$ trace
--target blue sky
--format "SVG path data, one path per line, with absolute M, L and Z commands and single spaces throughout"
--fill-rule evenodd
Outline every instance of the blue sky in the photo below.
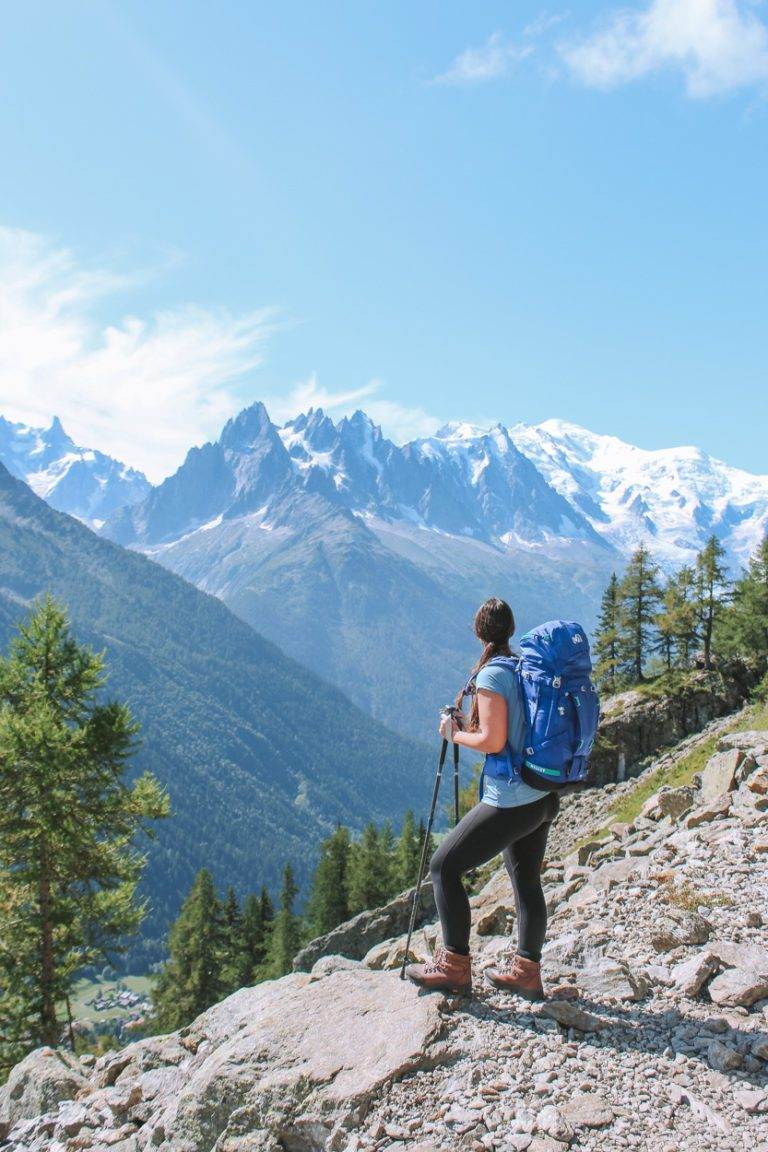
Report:
M 325 402 L 336 413 L 362 405 L 400 439 L 452 419 L 536 422 L 556 415 L 650 448 L 692 442 L 735 465 L 766 473 L 766 270 L 768 266 L 768 5 L 727 0 L 653 0 L 627 5 L 583 3 L 570 12 L 534 3 L 306 3 L 33 2 L 6 7 L 0 55 L 0 346 L 0 412 L 41 422 L 56 409 L 75 434 L 146 468 L 158 479 L 245 400 L 265 397 L 278 417 L 307 402 Z

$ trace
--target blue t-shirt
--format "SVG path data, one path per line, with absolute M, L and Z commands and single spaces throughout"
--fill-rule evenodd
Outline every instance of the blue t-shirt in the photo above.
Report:
M 510 745 L 515 751 L 522 751 L 525 737 L 525 719 L 514 672 L 509 668 L 499 665 L 487 665 L 481 669 L 476 678 L 476 688 L 498 693 L 507 701 L 508 713 L 508 737 Z M 495 807 L 509 808 L 528 804 L 539 800 L 548 793 L 533 788 L 521 780 L 510 781 L 486 776 L 483 781 L 482 802 Z

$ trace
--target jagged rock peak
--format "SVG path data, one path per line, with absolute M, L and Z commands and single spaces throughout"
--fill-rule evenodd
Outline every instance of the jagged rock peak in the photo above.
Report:
M 276 437 L 277 431 L 271 420 L 264 404 L 260 401 L 256 401 L 228 420 L 222 432 L 219 442 L 224 449 L 239 451 L 245 451 L 255 443 L 271 433 Z

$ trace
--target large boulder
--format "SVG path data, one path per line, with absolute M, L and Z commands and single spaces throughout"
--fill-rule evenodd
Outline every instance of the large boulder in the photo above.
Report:
M 316 983 L 300 977 L 243 990 L 201 1016 L 182 1037 L 205 1051 L 192 1069 L 177 1099 L 171 1102 L 162 1119 L 164 1130 L 174 1132 L 169 1147 L 180 1152 L 206 1152 L 218 1140 L 217 1151 L 230 1152 L 241 1147 L 242 1137 L 264 1133 L 263 1147 L 297 1146 L 329 1135 L 335 1124 L 344 1119 L 361 1120 L 374 1093 L 385 1083 L 435 1060 L 431 1047 L 442 1031 L 441 997 L 421 997 L 414 986 L 392 975 L 363 969 L 337 972 Z
M 697 790 L 691 786 L 687 785 L 675 789 L 665 786 L 647 800 L 639 815 L 658 822 L 668 816 L 675 821 L 691 809 L 696 800 Z
M 737 774 L 746 754 L 742 748 L 731 748 L 717 753 L 710 758 L 703 770 L 701 777 L 701 800 L 706 803 L 715 799 L 719 796 L 730 791 L 735 787 Z
M 585 968 L 577 972 L 576 979 L 580 990 L 591 998 L 624 1001 L 636 1001 L 642 999 L 648 989 L 643 978 L 637 975 L 623 962 L 607 957 L 597 957 L 587 964 Z
M 760 1000 L 768 998 L 768 975 L 762 975 L 754 970 L 735 968 L 729 968 L 714 979 L 710 984 L 708 990 L 713 1002 L 724 1007 L 738 1007 L 749 1008 Z
M 417 1068 L 434 1066 L 448 1054 L 438 1042 L 443 1030 L 443 996 L 423 996 L 415 986 L 389 973 L 378 973 L 359 967 L 353 970 L 336 970 L 318 979 L 301 973 L 239 991 L 209 1010 L 182 1032 L 141 1041 L 97 1063 L 88 1094 L 80 1093 L 78 1116 L 66 1105 L 57 1117 L 44 1118 L 45 1140 L 65 1142 L 72 1127 L 85 1124 L 92 1132 L 94 1149 L 113 1144 L 116 1121 L 136 1136 L 140 1148 L 156 1147 L 166 1152 L 264 1152 L 287 1148 L 307 1150 L 337 1145 L 345 1124 L 361 1124 L 374 1095 L 386 1084 Z M 35 1098 L 28 1097 L 16 1116 L 37 1116 L 84 1084 L 81 1076 L 43 1093 L 39 1057 L 34 1068 L 16 1068 L 9 1084 L 27 1083 L 34 1071 Z M 70 1073 L 70 1061 L 61 1059 Z
M 13 1068 L 6 1083 L 0 1089 L 0 1139 L 19 1121 L 36 1117 L 55 1109 L 60 1101 L 71 1100 L 86 1083 L 86 1077 L 78 1061 L 68 1053 L 48 1047 L 43 1047 L 33 1051 Z

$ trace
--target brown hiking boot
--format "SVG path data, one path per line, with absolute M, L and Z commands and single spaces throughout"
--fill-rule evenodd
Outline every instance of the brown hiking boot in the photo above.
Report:
M 530 1001 L 536 1002 L 545 999 L 541 976 L 540 964 L 515 954 L 503 958 L 497 967 L 485 969 L 485 977 L 496 988 L 514 993 Z
M 471 957 L 452 952 L 438 945 L 431 959 L 423 963 L 409 965 L 406 969 L 406 974 L 411 981 L 428 990 L 438 990 L 456 993 L 470 993 L 472 985 L 471 976 Z

